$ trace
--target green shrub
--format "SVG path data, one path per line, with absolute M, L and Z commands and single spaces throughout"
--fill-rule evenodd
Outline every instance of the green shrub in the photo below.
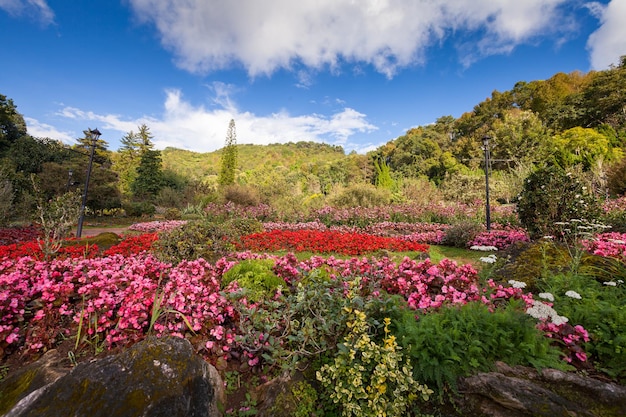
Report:
M 626 265 L 616 260 L 607 260 L 602 264 L 596 263 L 592 268 L 581 267 L 590 275 L 574 274 L 555 274 L 542 281 L 539 286 L 539 290 L 554 295 L 554 308 L 559 314 L 568 318 L 571 325 L 581 325 L 588 331 L 591 341 L 584 346 L 591 361 L 597 369 L 622 382 L 626 381 L 626 318 L 626 286 L 623 281 L 626 274 Z M 580 299 L 564 295 L 568 291 L 574 291 L 580 295 Z
M 546 338 L 536 327 L 536 321 L 524 312 L 524 307 L 520 301 L 511 301 L 502 309 L 490 312 L 488 307 L 481 303 L 474 302 L 458 307 L 450 307 L 422 315 L 416 320 L 414 310 L 404 309 L 394 321 L 396 325 L 395 330 L 398 340 L 413 364 L 414 378 L 436 388 L 441 400 L 446 386 L 456 390 L 457 378 L 483 371 L 488 371 L 492 369 L 496 361 L 503 361 L 511 365 L 530 365 L 538 368 L 549 367 L 564 369 L 564 363 L 560 358 L 560 351 L 550 345 L 550 339 Z
M 261 198 L 258 190 L 254 188 L 249 186 L 239 185 L 229 185 L 224 188 L 224 199 L 233 203 L 241 206 L 252 207 L 259 205 L 261 202 Z
M 169 208 L 165 211 L 164 216 L 166 220 L 177 220 L 181 218 L 182 214 L 180 210 L 176 208 Z
M 462 248 L 467 248 L 469 243 L 484 229 L 479 223 L 465 221 L 454 225 L 445 230 L 445 234 L 441 245 Z
M 263 223 L 256 219 L 252 218 L 247 218 L 238 217 L 227 220 L 228 226 L 233 229 L 234 235 L 238 237 L 260 232 L 264 230 Z
M 146 202 L 131 202 L 123 205 L 123 208 L 127 216 L 131 217 L 135 217 L 152 216 L 156 213 L 156 207 L 152 203 Z
M 342 416 L 368 417 L 391 416 L 400 416 L 405 415 L 410 405 L 420 396 L 423 401 L 427 401 L 433 392 L 427 386 L 420 384 L 413 378 L 410 359 L 406 358 L 389 329 L 390 319 L 385 319 L 383 339 L 379 345 L 371 336 L 370 327 L 366 320 L 366 314 L 359 310 L 348 309 L 350 316 L 347 326 L 350 330 L 345 338 L 332 362 L 321 367 L 316 375 L 327 395 L 334 402 L 339 404 L 342 410 Z
M 549 235 L 559 238 L 560 227 L 558 223 L 567 222 L 573 219 L 583 219 L 589 221 L 596 220 L 599 216 L 600 211 L 598 203 L 580 180 L 574 173 L 568 172 L 557 166 L 552 165 L 537 170 L 528 176 L 524 183 L 522 191 L 517 198 L 517 210 L 520 222 L 530 235 L 534 239 Z
M 157 257 L 166 262 L 170 262 L 176 264 L 184 260 L 193 260 L 201 258 L 211 261 L 218 259 L 234 249 L 233 243 L 237 238 L 236 234 L 228 222 L 224 223 L 212 223 L 200 220 L 201 221 L 188 221 L 186 224 L 171 230 L 159 233 L 159 238 L 154 244 L 153 249 Z
M 235 265 L 222 276 L 222 288 L 224 288 L 234 281 L 236 281 L 239 287 L 245 291 L 245 295 L 250 301 L 257 302 L 262 300 L 267 297 L 272 297 L 280 287 L 285 288 L 286 285 L 284 280 L 276 275 L 273 270 L 274 265 L 274 261 L 269 259 L 259 259 L 255 260 L 244 260 Z
M 379 188 L 367 183 L 358 183 L 349 186 L 340 191 L 336 194 L 332 195 L 329 200 L 331 206 L 342 208 L 351 207 L 376 207 L 388 205 L 391 202 L 392 194 L 388 189 Z

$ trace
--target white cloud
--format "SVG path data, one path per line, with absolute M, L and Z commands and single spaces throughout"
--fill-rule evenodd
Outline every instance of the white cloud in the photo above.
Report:
M 36 20 L 44 25 L 48 25 L 54 23 L 55 14 L 54 13 L 45 0 L 0 0 L 0 8 L 6 11 L 10 16 L 17 17 L 26 16 Z
M 626 55 L 626 0 L 612 0 L 609 4 L 605 6 L 595 2 L 589 4 L 588 6 L 594 15 L 600 20 L 601 26 L 589 37 L 587 45 L 590 52 L 591 67 L 596 70 L 604 70 L 613 64 L 617 65 L 621 56 Z
M 297 71 L 303 66 L 315 69 L 329 68 L 333 71 L 341 71 L 342 62 L 371 64 L 378 71 L 392 78 L 398 68 L 425 63 L 427 49 L 432 45 L 463 32 L 463 37 L 472 41 L 458 44 L 461 62 L 470 63 L 484 56 L 509 52 L 517 45 L 537 39 L 543 35 L 572 30 L 565 8 L 568 0 L 447 0 L 443 1 L 421 0 L 274 0 L 270 1 L 244 0 L 221 1 L 189 0 L 182 2 L 174 0 L 129 0 L 138 20 L 155 25 L 165 46 L 174 52 L 179 66 L 187 70 L 202 73 L 243 64 L 251 76 L 270 74 L 281 67 Z
M 42 123 L 35 119 L 27 117 L 23 117 L 27 125 L 28 134 L 34 137 L 39 138 L 53 138 L 61 141 L 67 144 L 75 143 L 74 137 L 71 132 L 61 131 L 54 127 L 48 124 Z
M 119 132 L 121 137 L 130 131 L 136 131 L 138 126 L 145 123 L 153 133 L 155 146 L 159 149 L 173 147 L 201 152 L 213 151 L 223 147 L 230 119 L 235 119 L 238 144 L 262 144 L 304 141 L 316 141 L 345 146 L 354 134 L 372 132 L 378 128 L 367 122 L 365 115 L 351 108 L 346 108 L 327 117 L 322 115 L 291 115 L 286 111 L 265 115 L 258 115 L 245 111 L 240 111 L 229 96 L 230 86 L 223 84 L 216 84 L 212 87 L 216 95 L 214 102 L 220 105 L 213 109 L 207 109 L 202 106 L 195 106 L 184 100 L 180 90 L 167 90 L 163 114 L 160 118 L 143 117 L 132 120 L 126 120 L 118 115 L 101 115 L 66 106 L 58 115 L 75 121 L 80 120 L 82 124 L 99 123 L 99 128 Z M 362 150 L 355 147 L 346 150 Z

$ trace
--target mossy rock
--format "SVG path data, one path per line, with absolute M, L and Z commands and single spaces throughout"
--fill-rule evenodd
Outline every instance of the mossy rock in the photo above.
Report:
M 527 283 L 526 289 L 530 291 L 535 291 L 538 281 L 544 276 L 565 272 L 569 270 L 572 264 L 572 257 L 566 247 L 551 241 L 541 241 L 532 243 L 518 242 L 498 254 L 499 258 L 507 260 L 506 264 L 494 273 L 494 277 L 503 281 L 514 280 Z
M 209 417 L 221 415 L 218 410 L 219 403 L 223 404 L 223 382 L 214 368 L 196 355 L 189 341 L 174 337 L 154 338 L 150 337 L 118 355 L 109 356 L 99 360 L 81 363 L 70 372 L 46 387 L 25 398 L 9 412 L 11 416 L 19 417 L 26 416 L 52 417 L 63 416 L 116 417 L 153 416 L 190 416 Z

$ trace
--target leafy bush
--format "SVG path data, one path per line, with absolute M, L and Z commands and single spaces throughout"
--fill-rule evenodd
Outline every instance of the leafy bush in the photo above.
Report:
M 490 371 L 496 361 L 504 361 L 511 365 L 530 365 L 538 368 L 545 367 L 564 368 L 564 362 L 560 360 L 560 351 L 550 345 L 550 339 L 546 338 L 536 327 L 536 321 L 524 312 L 524 307 L 520 301 L 511 300 L 504 308 L 491 312 L 488 306 L 477 302 L 473 302 L 457 307 L 449 307 L 415 318 L 415 311 L 407 310 L 400 311 L 400 316 L 391 320 L 396 324 L 394 333 L 398 338 L 399 343 L 406 351 L 406 355 L 412 360 L 415 379 L 437 388 L 441 399 L 446 386 L 456 390 L 458 378 L 482 371 Z
M 335 207 L 376 207 L 388 205 L 391 201 L 391 193 L 388 189 L 378 188 L 373 185 L 364 183 L 358 183 L 349 186 L 343 189 L 336 194 L 330 197 L 330 204 Z
M 261 203 L 261 198 L 258 190 L 254 188 L 249 186 L 235 185 L 230 185 L 224 188 L 224 199 L 229 202 L 242 206 L 248 206 L 246 207 L 256 206 Z
M 213 223 L 201 221 L 189 221 L 180 227 L 167 231 L 159 233 L 159 239 L 155 243 L 153 248 L 157 257 L 166 262 L 178 263 L 184 260 L 195 260 L 201 258 L 212 261 L 234 249 L 233 242 L 238 236 L 228 222 L 222 223 Z
M 177 220 L 181 218 L 182 214 L 180 210 L 181 209 L 174 208 L 170 208 L 165 211 L 165 212 L 164 216 L 166 220 Z
M 451 226 L 445 230 L 445 234 L 441 245 L 463 248 L 467 248 L 472 241 L 483 231 L 483 227 L 477 223 L 465 221 Z
M 596 220 L 600 212 L 598 203 L 580 180 L 573 173 L 568 172 L 557 166 L 551 166 L 541 168 L 530 174 L 524 182 L 524 187 L 517 199 L 517 209 L 520 222 L 528 232 L 531 238 L 538 238 L 549 235 L 559 237 L 559 222 L 567 222 L 573 219 L 583 219 L 589 221 Z
M 221 284 L 222 288 L 226 288 L 233 281 L 237 282 L 239 288 L 244 289 L 246 298 L 253 302 L 258 302 L 265 298 L 271 298 L 280 287 L 285 287 L 286 285 L 284 280 L 276 275 L 273 271 L 274 260 L 264 259 L 259 260 L 252 259 L 242 261 L 229 270 L 223 275 Z
M 626 266 L 615 260 L 607 260 L 606 264 L 583 270 L 594 275 L 564 274 L 554 274 L 539 284 L 539 289 L 551 294 L 554 299 L 554 309 L 560 314 L 568 318 L 573 325 L 581 325 L 589 332 L 590 342 L 585 345 L 585 349 L 590 355 L 590 359 L 596 368 L 621 381 L 626 381 L 626 335 L 624 331 L 626 327 L 626 286 L 622 278 L 626 275 Z M 573 291 L 581 297 L 574 297 L 567 291 Z
M 356 309 L 349 309 L 350 320 L 347 324 L 349 331 L 332 363 L 324 365 L 316 374 L 327 394 L 335 403 L 339 403 L 342 409 L 342 415 L 359 417 L 398 416 L 405 415 L 408 407 L 417 399 L 417 393 L 421 394 L 421 399 L 427 401 L 433 392 L 427 386 L 417 383 L 412 376 L 410 359 L 406 359 L 389 329 L 390 319 L 385 319 L 382 344 L 378 344 L 371 336 L 365 313 Z
M 156 213 L 156 207 L 152 203 L 146 202 L 131 202 L 123 205 L 123 208 L 127 216 L 132 217 L 136 217 L 151 216 Z

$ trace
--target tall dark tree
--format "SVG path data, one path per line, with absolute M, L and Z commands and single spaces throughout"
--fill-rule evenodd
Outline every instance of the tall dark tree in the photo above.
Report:
M 21 137 L 27 134 L 27 128 L 23 116 L 17 112 L 17 108 L 12 100 L 1 94 L 0 95 L 0 157 L 4 156 L 14 142 Z
M 218 178 L 218 183 L 222 186 L 231 185 L 235 183 L 235 176 L 237 164 L 237 158 L 238 156 L 236 138 L 235 121 L 231 118 L 229 125 L 225 145 L 222 151 L 221 162 L 221 167 Z
M 146 150 L 141 156 L 139 165 L 137 168 L 137 176 L 131 184 L 131 190 L 136 197 L 149 198 L 154 198 L 165 185 L 162 167 L 161 153 L 157 150 Z

